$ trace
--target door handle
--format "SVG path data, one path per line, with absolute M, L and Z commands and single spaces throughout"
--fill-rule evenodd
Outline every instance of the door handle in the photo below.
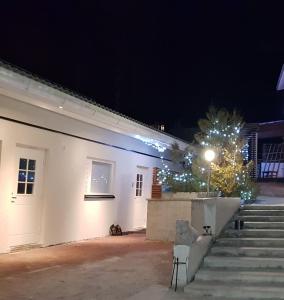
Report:
M 17 199 L 17 196 L 12 195 L 11 198 L 11 200 L 12 198 L 11 203 L 15 203 L 15 199 Z

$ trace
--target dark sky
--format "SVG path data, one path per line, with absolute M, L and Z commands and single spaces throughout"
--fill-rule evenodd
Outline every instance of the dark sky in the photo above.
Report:
M 284 96 L 276 90 L 277 81 L 284 59 L 284 31 L 283 23 L 284 1 L 197 1 L 118 0 L 84 1 L 10 1 L 1 2 L 0 33 L 0 58 L 85 95 L 93 97 L 98 102 L 146 123 L 163 122 L 169 127 L 179 121 L 185 126 L 195 126 L 198 119 L 203 116 L 210 104 L 239 109 L 247 122 L 264 121 L 284 119 Z

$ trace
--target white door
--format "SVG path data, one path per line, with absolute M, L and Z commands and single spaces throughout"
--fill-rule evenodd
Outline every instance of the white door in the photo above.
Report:
M 17 147 L 16 150 L 16 160 L 15 165 L 16 167 L 14 181 L 14 190 L 12 194 L 11 202 L 10 246 L 39 243 L 40 239 L 42 203 L 43 169 L 44 159 L 44 151 L 29 148 Z
M 149 168 L 141 167 L 137 167 L 135 179 L 135 186 L 134 207 L 134 211 L 133 218 L 134 228 L 137 229 L 146 228 L 147 208 L 147 201 L 146 199 L 150 198 L 152 179 L 151 181 L 150 170 Z

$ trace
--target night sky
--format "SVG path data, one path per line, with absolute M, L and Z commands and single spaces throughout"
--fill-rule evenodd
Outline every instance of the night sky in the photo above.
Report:
M 143 122 L 150 124 L 157 122 L 165 123 L 168 129 L 179 123 L 183 126 L 190 127 L 195 126 L 198 119 L 204 116 L 210 104 L 238 109 L 244 116 L 247 122 L 257 122 L 284 119 L 284 93 L 276 91 L 276 85 L 284 59 L 284 31 L 283 23 L 284 1 L 189 1 L 146 1 L 124 0 L 78 1 L 9 1 L 1 2 L 0 33 L 1 40 L 0 58 L 82 94 L 94 98 L 97 102 Z

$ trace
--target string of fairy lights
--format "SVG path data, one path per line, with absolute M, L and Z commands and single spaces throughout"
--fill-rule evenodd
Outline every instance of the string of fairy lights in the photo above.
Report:
M 219 120 L 214 120 L 214 129 L 209 129 L 207 133 L 203 137 L 203 141 L 200 143 L 203 148 L 223 149 L 224 145 L 229 145 L 231 149 L 235 149 L 235 153 L 241 153 L 245 163 L 249 161 L 249 144 L 245 143 L 241 148 L 238 142 L 240 138 L 239 136 L 241 129 L 241 124 L 239 123 L 231 125 L 223 126 Z M 142 137 L 137 135 L 136 138 L 142 141 L 147 145 L 153 148 L 159 152 L 161 161 L 163 167 L 158 172 L 159 183 L 163 185 L 167 184 L 169 178 L 171 178 L 174 182 L 182 184 L 187 184 L 198 180 L 197 185 L 199 185 L 201 189 L 206 187 L 207 183 L 203 180 L 195 178 L 192 173 L 192 167 L 194 154 L 190 152 L 185 153 L 183 160 L 184 171 L 180 173 L 172 171 L 164 159 L 164 153 L 168 145 L 149 138 Z M 237 173 L 235 175 L 235 179 L 238 183 L 239 186 L 244 186 L 248 175 L 243 169 L 241 174 Z M 252 197 L 252 191 L 248 190 L 241 190 L 240 193 L 241 199 L 246 200 L 250 200 Z M 199 170 L 202 175 L 208 171 L 203 166 L 199 166 Z M 224 151 L 220 151 L 220 155 L 224 155 Z M 231 161 L 234 165 L 234 160 Z

